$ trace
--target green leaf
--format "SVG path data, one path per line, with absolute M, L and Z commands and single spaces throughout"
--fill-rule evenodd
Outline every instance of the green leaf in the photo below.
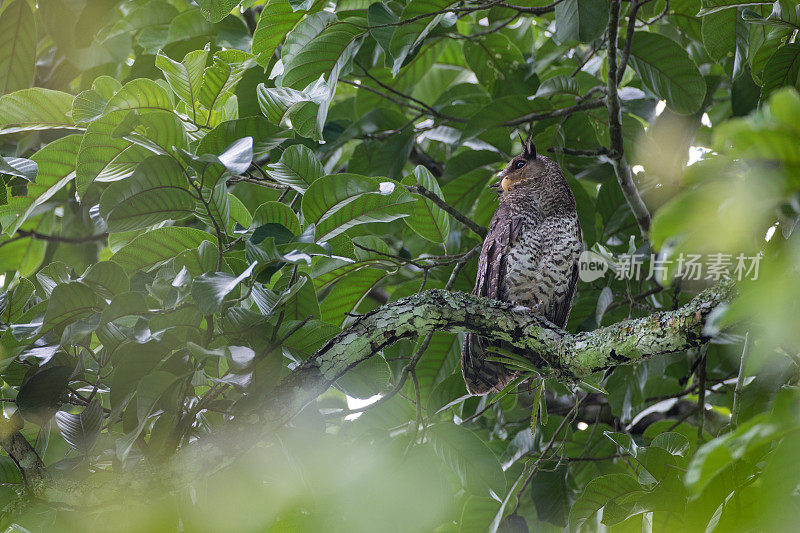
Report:
M 389 222 L 409 215 L 416 199 L 401 185 L 388 179 L 370 178 L 353 174 L 335 174 L 318 179 L 309 188 L 303 198 L 302 211 L 306 221 L 315 223 L 317 240 L 322 241 L 330 239 L 356 225 L 374 222 Z
M 129 278 L 118 264 L 108 261 L 101 261 L 91 265 L 79 280 L 86 284 L 99 290 L 102 296 L 106 298 L 110 298 L 123 293 L 127 293 L 130 289 Z
M 776 51 L 769 59 L 764 69 L 762 77 L 763 82 L 761 97 L 762 101 L 778 88 L 788 85 L 800 89 L 800 44 L 794 43 L 789 43 Z
M 370 34 L 376 41 L 387 56 L 391 57 L 390 44 L 391 46 L 391 39 L 397 26 L 392 24 L 396 23 L 401 19 L 384 4 L 380 2 L 372 2 L 368 9 L 368 23 L 370 27 Z
M 226 95 L 232 93 L 246 71 L 255 60 L 251 54 L 238 50 L 231 50 L 222 50 L 215 53 L 212 66 L 206 68 L 203 74 L 199 97 L 200 103 L 211 112 L 221 106 L 227 99 Z
M 688 438 L 680 433 L 672 432 L 665 432 L 654 437 L 649 446 L 653 446 L 663 448 L 673 455 L 684 456 L 689 451 L 690 445 Z
M 604 506 L 610 502 L 619 498 L 643 491 L 643 488 L 635 478 L 628 474 L 609 474 L 591 479 L 569 511 L 569 520 L 571 528 L 577 528 Z
M 565 464 L 554 465 L 543 465 L 531 483 L 531 494 L 539 520 L 551 523 L 560 527 L 566 527 L 570 508 L 572 491 L 568 485 L 567 478 L 569 470 Z
M 471 139 L 486 130 L 496 127 L 513 120 L 520 119 L 528 115 L 542 113 L 553 110 L 553 106 L 545 98 L 535 98 L 531 99 L 518 96 L 507 96 L 495 100 L 470 117 L 461 135 L 461 142 Z
M 177 380 L 174 374 L 168 372 L 159 370 L 145 375 L 138 384 L 136 391 L 137 411 L 138 424 L 135 429 L 117 441 L 117 456 L 120 460 L 124 460 L 127 456 L 131 448 L 143 430 L 150 414 L 154 409 L 158 401 L 164 394 Z
M 223 122 L 207 133 L 200 141 L 196 151 L 197 155 L 210 154 L 219 155 L 236 140 L 251 136 L 253 140 L 253 156 L 258 157 L 264 155 L 287 139 L 292 137 L 292 132 L 272 124 L 264 117 L 253 116 L 234 120 Z
M 206 19 L 214 23 L 218 23 L 227 16 L 228 16 L 233 9 L 238 6 L 241 0 L 198 0 L 197 3 Z
M 608 23 L 609 0 L 564 0 L 555 7 L 556 35 L 557 40 L 562 43 L 570 41 L 590 42 L 601 37 Z
M 421 391 L 423 400 L 426 400 L 438 383 L 447 378 L 458 368 L 459 363 L 460 343 L 457 335 L 448 333 L 437 332 L 432 336 L 427 349 L 415 368 Z M 421 338 L 414 348 L 418 348 L 422 340 Z M 444 405 L 440 404 L 437 409 Z M 465 390 L 463 386 L 460 388 Z
M 280 160 L 267 166 L 266 170 L 270 177 L 279 183 L 288 186 L 301 193 L 305 193 L 311 184 L 324 175 L 323 167 L 312 150 L 300 143 L 287 148 L 281 156 Z
M 321 34 L 317 36 L 285 64 L 281 86 L 297 89 L 303 89 L 318 79 L 322 76 L 329 85 L 334 85 L 338 79 L 340 72 L 355 55 L 359 47 L 359 39 L 364 33 L 360 26 L 348 21 L 341 21 L 330 25 Z
M 634 33 L 630 59 L 633 67 L 642 79 L 643 84 L 660 98 L 666 100 L 668 107 L 679 114 L 688 114 L 697 111 L 702 103 L 706 92 L 706 85 L 697 67 L 683 48 L 674 41 L 660 34 L 639 31 Z
M 284 87 L 268 88 L 262 83 L 257 86 L 257 94 L 260 110 L 274 124 L 279 125 L 289 121 L 293 130 L 299 135 L 320 140 L 322 131 L 327 114 L 327 110 L 332 94 L 326 82 L 320 78 L 301 91 Z
M 268 0 L 263 9 L 253 36 L 252 53 L 256 55 L 258 64 L 266 68 L 270 61 L 278 45 L 303 17 L 303 11 L 294 11 L 288 0 Z
M 37 87 L 18 91 L 0 97 L 0 134 L 5 134 L 26 131 L 67 128 L 74 128 L 74 121 L 69 117 L 72 107 L 73 96 L 67 93 Z
M 439 457 L 460 479 L 464 487 L 469 493 L 480 496 L 486 495 L 490 491 L 499 495 L 505 492 L 506 480 L 497 458 L 485 443 L 477 436 L 465 427 L 449 423 L 432 425 L 428 431 L 436 453 Z
M 736 33 L 738 21 L 738 15 L 736 9 L 725 10 L 703 17 L 701 29 L 703 43 L 710 56 L 718 62 L 734 54 L 736 43 Z
M 78 320 L 100 312 L 104 306 L 104 302 L 93 288 L 83 282 L 69 282 L 58 285 L 53 289 L 43 321 L 42 333 L 53 329 L 59 335 L 67 325 Z
M 258 207 L 253 215 L 252 226 L 257 228 L 270 223 L 274 223 L 279 224 L 287 229 L 294 235 L 299 235 L 302 231 L 300 223 L 296 214 L 288 205 L 280 202 L 266 202 Z
M 382 355 L 378 354 L 362 362 L 350 369 L 341 377 L 336 382 L 336 386 L 342 390 L 349 396 L 361 399 L 367 399 L 373 396 L 388 391 L 390 384 L 391 372 L 388 364 Z
M 449 215 L 431 201 L 419 194 L 410 216 L 403 219 L 408 226 L 422 237 L 433 242 L 444 243 L 449 235 L 450 222 Z M 424 166 L 418 165 L 414 170 L 413 174 L 406 177 L 402 183 L 406 185 L 417 184 L 434 193 L 443 200 L 445 199 L 436 179 Z
M 189 191 L 186 177 L 179 163 L 171 156 L 153 156 L 140 163 L 130 178 L 112 183 L 104 192 L 100 200 L 100 214 L 107 222 L 109 232 L 122 232 L 151 226 L 163 221 L 185 218 L 194 212 L 196 198 Z
M 38 167 L 37 163 L 29 159 L 19 158 L 10 158 L 0 157 L 0 175 L 4 174 L 19 177 L 31 182 L 35 181 L 38 171 Z
M 522 53 L 516 45 L 507 37 L 500 33 L 492 33 L 482 38 L 465 41 L 463 48 L 465 60 L 480 82 L 490 93 L 494 93 L 499 85 L 513 83 L 512 77 L 518 74 L 517 66 L 524 65 L 524 58 Z
M 84 455 L 90 452 L 96 443 L 101 431 L 103 416 L 102 405 L 98 399 L 94 399 L 79 414 L 73 414 L 62 411 L 56 412 L 55 419 L 62 436 L 69 446 L 77 452 Z
M 11 0 L 0 13 L 0 95 L 14 92 L 31 86 L 34 78 L 37 40 L 35 18 L 26 0 Z
M 173 106 L 168 93 L 163 87 L 154 81 L 146 78 L 139 78 L 126 83 L 109 101 L 104 112 L 106 115 L 115 111 L 138 110 L 145 112 L 154 111 L 164 111 L 173 112 Z
M 396 76 L 409 54 L 420 45 L 425 38 L 440 22 L 442 15 L 430 16 L 425 16 L 426 14 L 441 11 L 453 4 L 455 0 L 411 0 L 405 7 L 400 17 L 400 21 L 416 20 L 398 25 L 391 38 L 390 45 L 390 55 L 395 59 L 392 68 L 392 74 Z
M 101 117 L 90 124 L 82 138 L 81 145 L 77 153 L 76 172 L 76 188 L 79 195 L 83 195 L 91 184 L 105 168 L 111 164 L 133 145 L 132 141 L 119 137 L 114 137 L 113 134 L 120 121 L 119 115 Z
M 342 277 L 334 287 L 327 295 L 320 305 L 320 310 L 324 321 L 340 326 L 349 318 L 348 313 L 353 313 L 367 294 L 386 274 L 379 269 L 366 268 L 348 274 Z
M 207 47 L 201 50 L 195 50 L 186 54 L 181 62 L 177 62 L 171 59 L 161 50 L 157 53 L 155 64 L 163 73 L 166 79 L 176 96 L 187 104 L 188 108 L 194 113 L 207 60 L 209 51 Z
M 221 311 L 222 303 L 226 296 L 238 286 L 242 281 L 250 276 L 257 263 L 254 262 L 238 276 L 234 276 L 223 272 L 206 273 L 194 279 L 192 283 L 192 295 L 200 311 L 205 315 L 210 315 Z
M 41 425 L 48 421 L 56 412 L 66 391 L 72 369 L 65 366 L 54 366 L 40 370 L 24 383 L 20 388 L 15 401 L 21 415 L 26 419 Z
M 327 11 L 321 11 L 311 14 L 309 14 L 296 25 L 287 36 L 281 48 L 281 63 L 287 64 L 316 37 L 322 33 L 327 26 L 338 20 L 335 14 Z
M 207 232 L 192 228 L 174 227 L 163 227 L 148 232 L 138 236 L 111 256 L 111 260 L 119 264 L 126 272 L 130 273 L 140 270 L 147 270 L 170 259 L 185 250 L 196 248 L 204 241 L 216 242 L 216 238 Z

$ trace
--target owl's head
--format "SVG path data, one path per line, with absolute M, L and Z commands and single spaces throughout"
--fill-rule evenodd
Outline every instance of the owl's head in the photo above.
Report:
M 563 180 L 559 167 L 551 158 L 536 153 L 536 148 L 532 139 L 522 142 L 523 152 L 512 159 L 498 175 L 500 188 L 507 193 L 515 190 L 519 191 L 523 189 L 545 189 L 553 185 L 553 180 Z

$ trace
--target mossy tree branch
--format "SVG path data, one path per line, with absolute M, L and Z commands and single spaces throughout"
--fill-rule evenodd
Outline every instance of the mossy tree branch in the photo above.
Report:
M 542 372 L 566 381 L 575 380 L 599 370 L 626 364 L 704 344 L 709 338 L 703 333 L 708 318 L 717 307 L 733 298 L 735 287 L 733 282 L 725 281 L 701 293 L 683 307 L 621 322 L 588 332 L 569 333 L 525 309 L 518 309 L 507 303 L 457 292 L 430 290 L 387 304 L 358 318 L 352 325 L 326 343 L 317 353 L 295 368 L 263 401 L 264 408 L 256 419 L 245 417 L 231 423 L 219 433 L 200 439 L 185 446 L 173 460 L 156 469 L 143 467 L 131 475 L 121 475 L 100 493 L 148 496 L 155 488 L 174 489 L 220 470 L 265 436 L 278 430 L 349 370 L 394 343 L 436 331 L 455 333 L 471 331 L 495 341 L 503 341 L 543 362 Z M 29 489 L 40 499 L 75 506 L 100 503 L 97 484 L 56 479 L 51 482 L 38 482 Z

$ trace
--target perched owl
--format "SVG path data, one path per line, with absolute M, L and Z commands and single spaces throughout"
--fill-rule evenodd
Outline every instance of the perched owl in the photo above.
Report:
M 537 155 L 533 141 L 523 142 L 523 153 L 512 159 L 499 175 L 499 205 L 489 225 L 479 259 L 476 282 L 472 294 L 509 302 L 529 308 L 561 328 L 565 327 L 575 293 L 578 275 L 578 262 L 582 247 L 582 237 L 574 197 L 557 163 L 545 156 Z M 461 356 L 462 372 L 469 392 L 477 396 L 501 390 L 515 377 L 515 373 L 504 366 L 485 359 L 497 354 L 487 351 L 488 340 L 473 334 L 466 334 Z

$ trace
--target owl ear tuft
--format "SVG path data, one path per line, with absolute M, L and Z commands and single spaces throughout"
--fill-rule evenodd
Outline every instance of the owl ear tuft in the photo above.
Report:
M 537 155 L 536 148 L 533 139 L 532 134 L 523 145 L 523 151 L 525 158 L 529 160 L 536 159 Z

